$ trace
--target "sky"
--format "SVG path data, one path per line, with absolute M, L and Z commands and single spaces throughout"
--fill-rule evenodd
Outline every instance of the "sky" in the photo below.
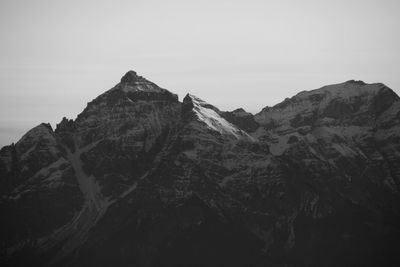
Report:
M 74 119 L 93 98 L 113 87 L 128 70 L 133 70 L 162 87 L 178 94 L 181 99 L 189 92 L 224 110 L 231 110 L 241 107 L 255 114 L 266 106 L 271 106 L 303 90 L 312 90 L 328 84 L 338 83 L 353 79 L 369 82 L 382 82 L 400 94 L 400 0 L 270 0 L 246 0 L 157 1 L 149 0 L 112 1 L 92 0 L 0 0 L 0 147 L 18 141 L 25 132 L 42 122 L 48 122 L 55 126 L 64 116 Z

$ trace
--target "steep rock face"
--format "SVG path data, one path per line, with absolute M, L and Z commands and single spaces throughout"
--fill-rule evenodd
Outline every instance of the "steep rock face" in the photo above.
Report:
M 181 105 L 177 96 L 163 89 L 130 71 L 122 78 L 120 83 L 88 104 L 87 108 L 80 114 L 75 122 L 75 132 L 74 137 L 79 148 L 84 171 L 88 176 L 93 175 L 102 187 L 102 192 L 105 196 L 114 198 L 130 187 L 134 181 L 144 174 L 151 165 L 154 158 L 161 148 L 161 144 L 179 119 Z
M 398 209 L 398 193 L 387 195 L 388 191 L 384 189 L 376 190 L 355 173 L 346 174 L 328 162 L 313 158 L 310 165 L 306 154 L 301 156 L 295 154 L 305 152 L 297 147 L 296 153 L 289 156 L 276 156 L 269 153 L 268 144 L 243 135 L 238 138 L 236 126 L 222 121 L 217 108 L 189 94 L 184 100 L 182 108 L 182 119 L 175 133 L 165 146 L 150 172 L 138 184 L 134 191 L 110 210 L 110 216 L 101 221 L 78 260 L 86 265 L 102 262 L 118 262 L 126 256 L 122 252 L 136 246 L 135 253 L 129 261 L 142 265 L 176 265 L 197 262 L 204 264 L 276 264 L 284 263 L 320 264 L 367 263 L 371 261 L 385 262 L 385 256 L 394 256 L 392 234 L 396 234 L 396 230 L 383 234 L 385 227 L 396 227 Z M 108 253 L 106 257 L 94 257 L 97 250 L 95 246 L 99 239 L 106 240 L 100 250 Z M 125 219 L 116 222 L 112 218 L 129 215 L 128 225 Z M 359 257 L 361 251 L 371 251 L 370 257 Z M 128 238 L 119 234 L 121 228 L 130 233 Z M 315 254 L 311 251 L 321 246 L 326 248 Z M 346 182 L 349 176 L 358 181 L 352 183 Z M 240 253 L 241 257 L 229 256 L 232 252 Z M 212 254 L 209 250 L 218 251 L 218 255 Z M 247 246 L 234 246 L 244 242 Z M 205 253 L 193 253 L 199 249 Z M 344 258 L 336 258 L 337 253 Z M 380 178 L 375 174 L 374 179 Z
M 49 125 L 43 124 L 31 130 L 16 144 L 1 150 L 2 184 L 7 184 L 2 188 L 9 188 L 3 195 L 4 209 L 17 215 L 8 218 L 2 228 L 10 237 L 6 244 L 7 248 L 15 246 L 39 246 L 45 251 L 68 239 L 63 248 L 63 252 L 56 255 L 57 259 L 77 248 L 85 239 L 88 232 L 103 215 L 111 204 L 134 188 L 138 179 L 145 173 L 161 148 L 162 143 L 180 115 L 180 105 L 177 96 L 137 75 L 133 72 L 128 72 L 115 87 L 93 100 L 75 121 L 64 118 L 53 132 Z M 13 221 L 25 224 L 24 216 L 35 225 L 44 221 L 40 214 L 52 218 L 46 219 L 50 223 L 42 224 L 41 232 L 28 226 L 27 234 L 23 234 L 22 227 L 12 225 Z M 28 201 L 20 196 L 20 192 L 29 196 L 33 191 L 37 193 L 28 199 L 36 199 L 29 204 L 37 206 L 29 212 L 18 212 L 15 207 L 22 210 L 31 207 L 19 203 L 20 199 Z M 42 191 L 44 186 L 52 198 L 46 197 Z M 35 241 L 26 245 L 28 238 Z M 46 202 L 40 202 L 42 198 L 46 198 Z M 62 214 L 53 217 L 49 214 Z M 12 228 L 15 232 L 7 230 Z M 19 240 L 25 241 L 19 244 Z
M 282 155 L 291 147 L 303 142 L 307 143 L 309 148 L 318 143 L 325 142 L 332 146 L 331 149 L 323 149 L 319 151 L 310 151 L 316 154 L 320 153 L 329 155 L 318 155 L 326 158 L 334 155 L 341 156 L 349 156 L 361 153 L 359 145 L 366 144 L 361 140 L 373 139 L 377 142 L 381 135 L 386 140 L 386 134 L 396 135 L 397 125 L 396 110 L 398 106 L 399 98 L 393 91 L 381 84 L 374 84 L 368 85 L 361 82 L 350 81 L 345 83 L 325 87 L 315 90 L 301 93 L 271 108 L 266 108 L 254 117 L 262 125 L 255 135 L 270 144 L 271 152 L 276 155 Z M 341 147 L 344 142 L 352 148 L 348 149 Z
M 345 83 L 326 87 L 308 92 L 303 92 L 271 108 L 265 109 L 254 117 L 262 126 L 257 131 L 256 136 L 268 144 L 273 154 L 278 155 L 287 155 L 295 159 L 301 159 L 305 167 L 315 160 L 329 162 L 330 166 L 345 172 L 349 179 L 353 176 L 368 175 L 372 162 L 384 159 L 386 163 L 390 165 L 381 185 L 394 192 L 399 192 L 399 182 L 397 176 L 398 165 L 390 160 L 398 150 L 397 140 L 399 136 L 398 119 L 398 107 L 400 99 L 393 91 L 381 84 L 374 84 L 368 85 L 361 82 L 350 81 Z M 383 166 L 382 162 L 374 165 Z
M 223 112 L 222 115 L 225 119 L 232 123 L 236 125 L 245 131 L 251 133 L 258 129 L 259 125 L 255 120 L 253 115 L 240 108 L 230 112 Z
M 344 237 L 342 238 L 329 237 L 336 251 L 351 260 L 357 261 L 352 255 L 346 255 L 346 250 L 353 251 L 345 244 L 348 240 L 355 247 L 361 247 L 375 255 L 383 250 L 390 251 L 393 245 L 391 234 L 383 234 L 385 228 L 392 227 L 398 223 L 400 213 L 399 198 L 399 143 L 398 112 L 399 98 L 392 90 L 381 84 L 366 84 L 362 82 L 349 81 L 345 83 L 325 87 L 315 90 L 301 93 L 271 108 L 266 108 L 254 117 L 261 125 L 254 135 L 262 142 L 269 146 L 271 153 L 284 159 L 288 162 L 297 180 L 308 185 L 306 191 L 301 192 L 302 196 L 300 214 L 294 223 L 302 226 L 305 221 L 323 231 L 313 233 L 311 228 L 296 229 L 302 237 L 297 237 L 297 261 L 311 256 L 308 251 L 305 256 L 304 246 L 322 247 L 327 245 L 324 240 L 315 236 L 324 235 L 332 228 L 332 235 Z M 321 261 L 324 254 L 328 258 L 333 256 L 327 252 L 318 251 L 321 258 L 315 257 L 316 261 Z M 354 224 L 359 224 L 359 230 L 354 230 Z
M 224 112 L 195 96 L 188 94 L 180 104 L 177 96 L 130 71 L 122 77 L 120 83 L 91 102 L 76 120 L 63 119 L 54 131 L 47 125 L 41 125 L 31 131 L 16 144 L 3 148 L 0 153 L 0 167 L 2 191 L 1 204 L 5 214 L 29 214 L 22 211 L 18 194 L 24 186 L 29 193 L 43 187 L 51 197 L 50 203 L 63 203 L 58 210 L 62 218 L 53 218 L 39 231 L 30 232 L 22 227 L 23 218 L 11 216 L 2 229 L 9 234 L 5 245 L 8 265 L 17 264 L 24 260 L 37 265 L 110 266 L 169 266 L 197 264 L 201 266 L 230 265 L 255 265 L 364 264 L 369 263 L 382 264 L 397 259 L 395 240 L 399 237 L 399 169 L 400 102 L 398 96 L 382 84 L 368 84 L 352 81 L 299 94 L 271 108 L 266 108 L 255 116 L 240 109 L 230 112 Z M 36 211 L 44 215 L 52 214 L 54 204 L 42 203 Z M 39 222 L 41 216 L 28 215 L 30 220 Z M 52 187 L 47 184 L 48 176 L 52 176 Z M 69 188 L 69 195 L 58 192 L 65 189 Z M 14 227 L 11 223 L 12 219 L 21 222 Z
M 260 169 L 266 168 L 270 159 L 267 148 L 259 147 L 254 139 L 219 116 L 216 108 L 195 96 L 187 95 L 183 101 L 181 120 L 173 135 L 168 138 L 148 174 L 139 181 L 136 188 L 116 205 L 109 208 L 109 216 L 105 216 L 99 223 L 76 261 L 88 265 L 117 262 L 123 265 L 122 259 L 129 257 L 128 262 L 144 265 L 187 265 L 196 262 L 207 265 L 211 264 L 233 264 L 250 262 L 261 263 L 266 262 L 261 253 L 265 245 L 268 249 L 271 244 L 264 245 L 264 239 L 271 243 L 272 235 L 271 227 L 278 219 L 261 212 L 256 203 L 250 212 L 246 202 L 257 200 L 248 200 L 249 192 L 257 186 L 255 181 L 248 185 L 255 165 Z M 123 252 L 133 247 L 137 248 L 132 255 L 126 256 Z M 99 251 L 104 252 L 102 257 L 93 257 Z M 101 247 L 95 247 L 99 240 L 103 240 Z M 236 256 L 230 255 L 233 251 L 237 252 Z M 288 238 L 284 232 L 282 239 Z M 258 157 L 254 157 L 254 153 L 259 153 Z M 129 235 L 121 235 L 121 231 Z
M 53 230 L 57 229 L 70 221 L 83 204 L 83 196 L 76 181 L 74 171 L 63 150 L 58 144 L 56 137 L 50 125 L 46 124 L 41 124 L 28 132 L 14 145 L 2 148 L 0 155 L 2 168 L 1 175 L 1 182 L 2 197 L 0 201 L 0 209 L 4 215 L 0 226 L 3 245 L 9 254 L 20 249 L 37 243 L 39 238 L 51 234 Z

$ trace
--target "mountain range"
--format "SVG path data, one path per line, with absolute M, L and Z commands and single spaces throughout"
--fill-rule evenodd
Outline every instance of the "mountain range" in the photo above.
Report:
M 54 130 L 50 124 L 43 123 L 28 131 L 19 141 L 0 150 L 0 260 L 3 266 L 299 266 L 319 265 L 339 266 L 400 264 L 400 98 L 393 90 L 380 83 L 369 84 L 353 80 L 299 93 L 272 107 L 266 107 L 254 115 L 240 108 L 233 111 L 223 111 L 196 96 L 187 94 L 181 103 L 178 96 L 138 75 L 133 71 L 128 71 L 116 86 L 93 99 L 75 120 L 63 118 Z

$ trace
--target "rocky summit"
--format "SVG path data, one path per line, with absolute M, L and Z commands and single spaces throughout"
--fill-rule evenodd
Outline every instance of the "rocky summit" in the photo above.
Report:
M 44 123 L 30 130 L 16 143 L 2 148 L 0 152 L 0 260 L 2 266 L 296 266 L 323 265 L 336 266 L 373 265 L 400 265 L 400 98 L 384 84 L 369 84 L 359 81 L 350 81 L 300 93 L 254 115 L 242 109 L 224 111 L 189 93 L 181 103 L 177 96 L 129 70 L 116 86 L 91 101 L 75 120 L 63 118 L 55 129 Z

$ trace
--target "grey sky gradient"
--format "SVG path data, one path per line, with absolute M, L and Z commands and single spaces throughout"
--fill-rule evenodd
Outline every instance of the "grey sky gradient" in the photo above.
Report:
M 400 84 L 400 0 L 370 0 L 250 1 L 204 1 L 157 1 L 45 0 L 0 0 L 0 146 L 15 142 L 28 130 L 41 122 L 50 122 L 53 126 L 64 116 L 74 119 L 90 100 L 115 85 L 126 71 L 132 69 L 150 80 L 182 97 L 188 92 L 198 96 L 224 110 L 230 110 L 240 107 L 254 113 L 266 106 L 275 104 L 303 90 L 310 90 L 329 84 L 342 82 L 351 79 L 385 83 L 399 94 Z

